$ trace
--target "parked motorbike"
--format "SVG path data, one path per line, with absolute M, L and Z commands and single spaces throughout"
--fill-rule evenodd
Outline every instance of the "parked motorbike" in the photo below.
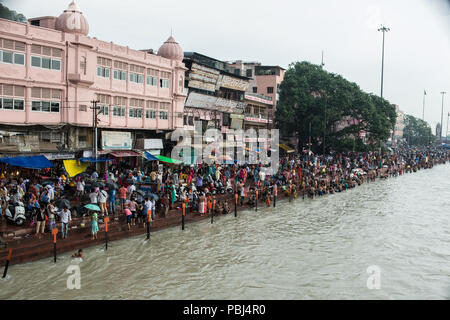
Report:
M 26 220 L 25 212 L 25 208 L 22 202 L 16 202 L 12 204 L 11 204 L 6 208 L 5 213 L 5 217 L 9 223 L 16 224 L 14 225 L 20 226 L 24 225 L 24 224 Z

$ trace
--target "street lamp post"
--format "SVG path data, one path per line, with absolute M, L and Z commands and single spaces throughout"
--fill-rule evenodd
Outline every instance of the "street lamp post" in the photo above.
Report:
M 446 94 L 446 92 L 444 91 L 441 92 L 442 96 L 442 103 L 441 118 L 441 122 L 440 139 L 442 143 L 442 139 L 443 125 L 443 115 L 444 99 L 444 94 Z
M 384 48 L 385 36 L 385 32 L 391 31 L 390 30 L 390 29 L 382 25 L 381 26 L 378 30 L 383 32 L 383 36 L 382 51 L 382 62 L 381 79 L 381 99 L 383 96 L 383 84 L 384 66 Z

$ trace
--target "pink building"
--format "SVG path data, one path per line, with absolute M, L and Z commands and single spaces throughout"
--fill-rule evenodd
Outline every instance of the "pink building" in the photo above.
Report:
M 88 37 L 89 28 L 87 20 L 74 2 L 58 17 L 45 17 L 29 19 L 28 24 L 0 19 L 0 136 L 3 140 L 3 149 L 0 153 L 34 153 L 62 151 L 73 152 L 92 149 L 93 101 L 97 99 L 100 113 L 98 117 L 99 137 L 99 148 L 105 150 L 132 149 L 137 139 L 154 138 L 163 139 L 165 133 L 183 127 L 184 91 L 184 76 L 186 69 L 183 63 L 183 51 L 171 36 L 160 48 L 157 55 L 148 50 L 137 50 Z M 14 148 L 13 140 L 22 142 Z

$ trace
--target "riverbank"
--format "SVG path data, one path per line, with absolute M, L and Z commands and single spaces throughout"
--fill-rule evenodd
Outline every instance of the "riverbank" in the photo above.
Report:
M 32 234 L 26 238 L 26 235 L 32 233 L 33 229 L 18 229 L 14 231 L 14 236 L 4 239 L 8 247 L 0 249 L 0 265 L 5 265 L 8 253 L 10 247 L 12 250 L 10 265 L 48 258 L 53 256 L 53 237 L 47 233 L 40 239 Z M 105 242 L 105 224 L 99 224 L 99 232 L 97 240 L 91 240 L 90 229 L 88 218 L 74 218 L 70 229 L 68 238 L 63 240 L 57 240 L 57 255 L 82 248 L 104 244 Z M 146 235 L 146 228 L 142 225 L 133 226 L 129 232 L 127 228 L 124 215 L 117 214 L 110 217 L 110 222 L 108 225 L 108 240 L 113 241 L 139 235 Z M 169 210 L 167 217 L 156 216 L 151 226 L 151 234 L 152 232 L 170 227 L 179 226 L 181 230 L 181 210 Z M 186 224 L 207 219 L 211 219 L 211 216 L 201 216 L 194 212 L 187 210 L 185 221 Z M 218 195 L 216 200 L 221 200 L 226 199 L 234 204 L 234 195 Z M 290 201 L 288 196 L 279 193 L 276 201 Z M 383 168 L 377 171 L 378 177 L 386 175 L 388 168 Z M 237 207 L 238 211 L 246 210 L 251 208 L 247 205 Z M 259 200 L 258 206 L 262 207 L 267 205 Z M 234 215 L 234 206 L 230 206 L 231 212 L 230 214 Z M 412 168 L 410 172 L 423 169 L 419 167 L 416 169 Z M 406 168 L 397 168 L 402 170 L 403 175 Z M 302 197 L 302 192 L 299 192 L 297 196 Z M 49 263 L 54 261 L 49 259 Z

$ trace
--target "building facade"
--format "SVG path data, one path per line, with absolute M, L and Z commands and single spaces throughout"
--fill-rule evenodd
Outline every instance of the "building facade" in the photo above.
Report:
M 277 104 L 279 100 L 279 89 L 284 77 L 285 68 L 277 66 L 264 66 L 257 62 L 244 62 L 241 60 L 226 63 L 228 71 L 237 75 L 244 75 L 247 77 L 251 78 L 247 92 L 249 93 L 263 95 L 272 99 L 273 105 L 268 110 L 268 116 L 273 120 L 275 115 Z
M 194 52 L 185 52 L 183 61 L 188 69 L 185 78 L 185 89 L 188 96 L 185 103 L 184 112 L 184 126 L 186 130 L 194 130 L 194 121 L 200 121 L 202 125 L 203 132 L 209 128 L 214 128 L 221 129 L 221 133 L 226 133 L 231 125 L 231 115 L 243 114 L 245 107 L 245 94 L 248 88 L 250 79 L 246 77 L 232 74 L 227 71 L 225 62 Z
M 171 36 L 160 48 L 157 55 L 147 51 L 141 51 L 88 37 L 89 28 L 88 22 L 73 1 L 59 17 L 45 17 L 29 19 L 26 24 L 0 19 L 0 128 L 4 140 L 21 141 L 15 148 L 0 149 L 0 153 L 74 152 L 92 150 L 93 141 L 94 101 L 97 101 L 98 148 L 106 151 L 132 149 L 137 139 L 148 138 L 164 138 L 164 133 L 183 127 L 184 91 L 184 78 L 186 69 L 182 61 L 184 52 Z

